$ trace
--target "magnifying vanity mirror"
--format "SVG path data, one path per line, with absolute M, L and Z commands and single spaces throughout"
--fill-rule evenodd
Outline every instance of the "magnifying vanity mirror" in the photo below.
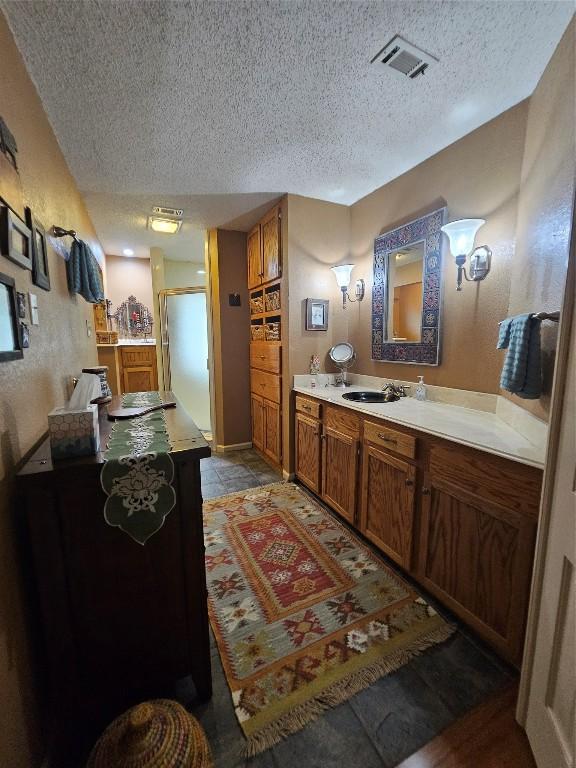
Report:
M 442 262 L 442 246 L 441 227 L 446 219 L 446 209 L 442 208 L 394 230 L 384 233 L 375 240 L 374 257 L 374 277 L 372 315 L 372 360 L 431 365 L 439 365 Z
M 336 385 L 344 387 L 349 386 L 347 379 L 347 370 L 351 367 L 355 360 L 356 356 L 355 350 L 351 344 L 347 342 L 342 342 L 333 346 L 329 352 L 329 356 L 332 361 L 340 370 L 340 375 Z

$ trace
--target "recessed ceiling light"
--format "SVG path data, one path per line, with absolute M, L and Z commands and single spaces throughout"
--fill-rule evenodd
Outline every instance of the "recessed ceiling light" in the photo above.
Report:
M 133 250 L 129 248 L 125 248 L 124 250 L 123 248 L 123 255 L 128 257 L 134 255 L 134 251 Z
M 156 232 L 170 234 L 176 234 L 180 229 L 182 224 L 182 220 L 177 220 L 154 216 L 150 216 L 148 219 L 148 224 L 151 229 Z
M 206 271 L 202 269 L 198 270 L 197 269 L 197 274 L 202 275 L 206 274 Z

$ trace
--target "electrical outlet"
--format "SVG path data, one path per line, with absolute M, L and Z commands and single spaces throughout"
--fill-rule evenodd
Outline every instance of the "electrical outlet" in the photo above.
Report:
M 92 335 L 92 327 L 89 320 L 87 318 L 86 320 L 86 330 L 87 336 L 89 339 Z

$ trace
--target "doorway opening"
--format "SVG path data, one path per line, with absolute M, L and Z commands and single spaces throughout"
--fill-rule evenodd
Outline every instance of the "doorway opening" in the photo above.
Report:
M 213 427 L 211 413 L 210 372 L 208 324 L 206 287 L 182 288 L 167 289 L 159 291 L 162 350 L 162 364 L 165 390 L 171 390 L 208 441 L 212 440 Z

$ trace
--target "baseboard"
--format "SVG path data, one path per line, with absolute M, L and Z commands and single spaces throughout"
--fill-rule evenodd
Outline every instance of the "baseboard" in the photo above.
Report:
M 294 473 L 290 473 L 286 470 L 282 470 L 284 480 L 287 481 L 291 481 L 295 479 L 295 475 Z
M 216 445 L 215 450 L 216 453 L 227 453 L 235 451 L 244 450 L 252 448 L 252 442 L 246 442 L 244 443 L 233 444 L 227 445 Z

